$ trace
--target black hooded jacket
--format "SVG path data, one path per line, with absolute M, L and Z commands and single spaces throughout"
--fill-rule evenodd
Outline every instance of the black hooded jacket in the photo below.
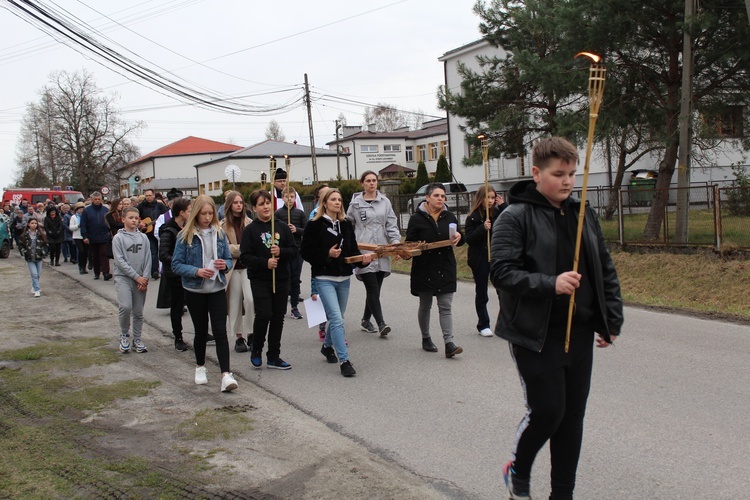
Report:
M 44 220 L 43 227 L 46 234 L 48 243 L 55 244 L 61 244 L 64 240 L 65 232 L 64 227 L 60 213 L 56 207 L 49 207 L 46 211 L 46 216 Z M 54 211 L 56 216 L 52 217 L 51 218 L 50 213 Z
M 558 208 L 554 207 L 536 190 L 535 183 L 530 180 L 517 183 L 511 189 L 509 195 L 510 206 L 502 213 L 493 228 L 491 241 L 492 257 L 490 277 L 499 294 L 500 308 L 495 334 L 515 344 L 536 351 L 541 351 L 547 338 L 551 324 L 556 332 L 565 330 L 569 297 L 557 295 L 555 290 L 556 278 L 562 272 L 572 270 L 572 259 L 580 200 L 570 197 Z M 595 211 L 586 206 L 579 272 L 583 276 L 581 286 L 576 292 L 576 312 L 574 316 L 574 326 L 578 323 L 588 323 L 609 342 L 612 335 L 619 335 L 624 320 L 619 282 L 613 262 L 607 249 Z
M 484 226 L 487 210 L 481 207 L 473 211 L 466 220 L 465 227 L 466 242 L 469 246 L 467 254 L 467 262 L 470 267 L 474 268 L 479 265 L 482 261 L 486 263 L 488 254 L 487 245 L 487 232 Z M 493 225 L 503 210 L 508 206 L 506 202 L 500 205 L 496 205 L 491 208 L 489 215 Z M 492 227 L 489 232 L 492 233 Z
M 446 293 L 455 293 L 457 289 L 457 266 L 453 246 L 447 246 L 424 251 L 420 255 L 413 257 L 410 278 L 410 290 L 412 295 L 417 296 L 421 293 L 429 292 L 434 295 Z M 448 240 L 450 236 L 449 224 L 454 223 L 458 225 L 457 217 L 445 207 L 439 214 L 437 221 L 427 212 L 426 207 L 427 202 L 422 201 L 411 217 L 408 224 L 405 241 L 412 242 L 420 241 L 429 243 Z M 458 244 L 459 247 L 465 243 L 465 238 L 462 232 L 462 236 Z

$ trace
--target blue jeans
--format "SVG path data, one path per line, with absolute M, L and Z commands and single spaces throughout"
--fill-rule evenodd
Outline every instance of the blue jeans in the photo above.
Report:
M 345 340 L 344 316 L 348 300 L 350 285 L 350 280 L 339 282 L 321 279 L 316 280 L 319 295 L 322 301 L 328 321 L 328 326 L 323 346 L 328 347 L 333 345 L 340 363 L 349 360 L 348 351 Z
M 38 261 L 27 261 L 28 268 L 30 273 L 32 284 L 32 288 L 34 292 L 41 291 L 39 281 L 42 269 L 42 261 L 40 260 Z

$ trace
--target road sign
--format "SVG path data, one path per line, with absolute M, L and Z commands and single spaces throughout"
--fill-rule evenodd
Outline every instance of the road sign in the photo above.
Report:
M 102 186 L 100 189 L 101 194 L 103 195 L 107 195 L 110 193 L 110 189 L 106 186 Z

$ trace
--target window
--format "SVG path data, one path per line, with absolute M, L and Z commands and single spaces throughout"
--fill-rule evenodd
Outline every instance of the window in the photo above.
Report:
M 449 156 L 449 150 L 448 141 L 440 141 L 440 154 L 444 155 L 447 159 Z
M 417 160 L 418 162 L 423 161 L 421 162 L 426 161 L 426 145 L 421 145 L 417 146 Z
M 402 147 L 398 144 L 392 144 L 390 145 L 384 145 L 383 150 L 385 152 L 400 152 Z
M 414 161 L 413 150 L 413 146 L 406 146 L 405 149 L 405 156 L 406 162 L 412 162 Z
M 437 154 L 438 148 L 438 143 L 431 143 L 428 145 L 429 149 L 429 160 L 433 161 L 437 159 L 438 157 L 438 152 Z
M 743 136 L 743 110 L 742 106 L 728 106 L 722 111 L 703 116 L 704 122 L 709 132 L 725 138 L 735 138 Z
M 376 145 L 361 145 L 359 150 L 363 153 L 377 153 L 378 151 L 378 146 Z

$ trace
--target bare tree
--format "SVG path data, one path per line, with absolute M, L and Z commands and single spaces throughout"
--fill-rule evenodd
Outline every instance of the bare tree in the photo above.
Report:
M 339 123 L 342 127 L 347 125 L 347 120 L 345 116 L 342 111 L 342 113 L 340 113 L 338 117 L 338 121 Z
M 265 133 L 266 139 L 271 140 L 282 142 L 285 140 L 285 136 L 279 124 L 276 120 L 272 119 L 266 129 Z
M 424 121 L 425 115 L 423 109 L 418 109 L 411 112 L 409 120 L 409 126 L 410 130 L 418 130 L 422 129 Z
M 390 132 L 396 129 L 404 127 L 408 125 L 408 121 L 405 113 L 399 110 L 393 106 L 385 103 L 379 103 L 374 108 L 366 107 L 363 115 L 365 128 L 371 124 L 375 124 L 375 131 L 380 132 Z
M 130 142 L 130 137 L 145 125 L 139 122 L 132 124 L 122 120 L 113 95 L 104 95 L 97 87 L 92 75 L 86 71 L 71 73 L 63 71 L 53 73 L 50 77 L 50 83 L 40 91 L 40 101 L 29 105 L 21 126 L 21 136 L 17 149 L 17 158 L 20 168 L 17 179 L 22 182 L 49 183 L 56 185 L 72 185 L 87 193 L 97 189 L 103 185 L 119 185 L 121 178 L 116 169 L 139 156 L 139 149 Z

